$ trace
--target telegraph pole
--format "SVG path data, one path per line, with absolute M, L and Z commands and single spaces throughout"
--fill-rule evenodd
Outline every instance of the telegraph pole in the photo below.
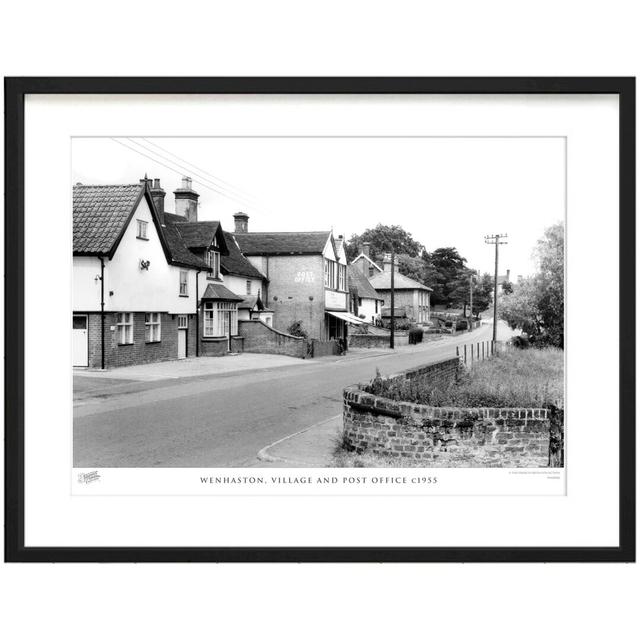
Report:
M 498 281 L 498 267 L 499 245 L 502 244 L 507 244 L 507 240 L 503 240 L 507 238 L 507 234 L 495 234 L 485 236 L 485 243 L 495 245 L 495 264 L 494 287 L 494 302 L 493 325 L 493 342 L 497 342 L 497 308 L 498 286 L 497 279 Z
M 473 273 L 469 275 L 470 285 L 470 308 L 469 319 L 468 330 L 472 332 L 473 310 L 473 281 L 474 277 Z
M 393 349 L 395 348 L 395 313 L 394 308 L 395 300 L 394 281 L 395 259 L 395 252 L 392 244 L 391 257 L 391 280 L 390 284 L 391 288 L 391 293 L 390 297 L 391 305 L 390 337 L 390 348 Z

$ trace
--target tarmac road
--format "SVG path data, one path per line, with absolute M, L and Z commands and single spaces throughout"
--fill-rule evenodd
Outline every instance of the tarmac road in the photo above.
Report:
M 375 377 L 376 367 L 384 375 L 455 355 L 457 345 L 491 339 L 492 326 L 486 325 L 473 332 L 411 347 L 402 347 L 393 352 L 360 353 L 338 358 L 312 360 L 305 364 L 192 378 L 168 379 L 144 383 L 126 380 L 126 370 L 122 371 L 122 380 L 100 381 L 74 408 L 74 467 L 227 467 L 256 466 L 257 451 L 281 438 L 336 415 L 342 411 L 342 391 L 345 386 Z M 103 382 L 104 390 L 94 388 Z

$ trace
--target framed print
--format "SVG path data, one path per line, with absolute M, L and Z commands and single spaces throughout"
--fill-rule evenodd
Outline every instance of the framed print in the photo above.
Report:
M 564 562 L 635 561 L 635 79 L 612 78 L 9 78 L 5 80 L 6 370 L 6 560 L 11 561 Z

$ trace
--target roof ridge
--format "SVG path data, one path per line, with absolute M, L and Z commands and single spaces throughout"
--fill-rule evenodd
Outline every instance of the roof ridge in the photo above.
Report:
M 234 235 L 238 235 L 243 236 L 248 235 L 271 234 L 299 234 L 304 233 L 327 234 L 332 233 L 329 231 L 319 231 L 270 231 L 248 232 L 244 233 L 232 232 L 228 232 Z
M 121 187 L 136 187 L 141 188 L 144 186 L 139 183 L 125 183 L 119 184 L 121 183 L 113 184 L 91 184 L 77 183 L 73 185 L 73 188 L 81 187 L 84 188 L 98 188 Z

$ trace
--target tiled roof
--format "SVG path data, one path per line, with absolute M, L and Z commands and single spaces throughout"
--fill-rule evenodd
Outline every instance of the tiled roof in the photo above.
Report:
M 73 190 L 73 252 L 77 255 L 104 255 L 109 254 L 122 232 L 125 225 L 143 194 L 143 184 L 130 184 L 128 185 L 74 185 Z
M 229 254 L 221 257 L 221 268 L 223 273 L 258 278 L 264 278 L 263 274 L 242 254 L 232 234 L 224 231 L 224 235 L 229 253 Z
M 432 291 L 432 289 L 424 285 L 419 282 L 401 274 L 396 269 L 394 276 L 394 289 L 420 289 L 428 291 Z M 390 277 L 391 277 L 390 271 L 383 271 L 372 276 L 369 280 L 370 284 L 377 290 L 387 290 L 391 289 Z
M 321 254 L 329 237 L 329 231 L 321 231 L 319 232 L 307 232 L 235 233 L 234 236 L 242 252 L 246 255 L 285 255 L 308 254 Z
M 379 299 L 377 300 L 384 299 L 376 291 L 369 281 L 364 275 L 358 266 L 348 265 L 348 276 L 349 290 L 360 298 Z
M 204 261 L 189 250 L 177 228 L 177 225 L 167 224 L 162 229 L 173 260 L 180 264 L 209 270 L 208 266 Z
M 202 296 L 203 299 L 216 300 L 236 301 L 241 302 L 243 298 L 233 293 L 223 285 L 210 283 Z
M 220 225 L 218 221 L 212 221 L 190 222 L 182 221 L 184 222 L 173 224 L 179 231 L 184 240 L 185 244 L 190 248 L 209 248 L 213 241 L 217 231 Z
M 252 295 L 250 296 L 246 296 L 238 305 L 238 309 L 252 309 L 256 308 L 260 311 L 272 311 L 266 307 L 258 295 Z

